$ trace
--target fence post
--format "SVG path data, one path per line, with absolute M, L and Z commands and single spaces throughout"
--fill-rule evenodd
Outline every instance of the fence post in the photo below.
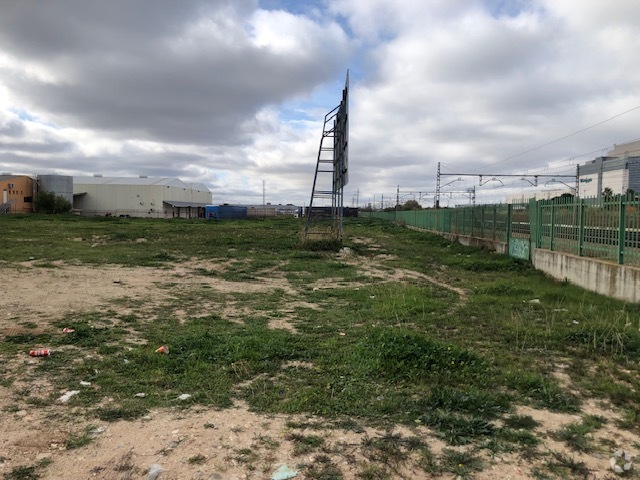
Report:
M 550 250 L 554 252 L 555 236 L 555 217 L 556 215 L 555 202 L 552 201 L 551 208 L 550 229 Z
M 481 224 L 480 226 L 481 230 L 481 238 L 485 238 L 485 231 L 484 227 L 485 217 L 485 207 L 484 205 L 480 207 L 481 219 Z
M 536 199 L 530 199 L 527 206 L 527 210 L 529 222 L 529 240 L 531 251 L 536 247 L 537 229 L 537 218 Z
M 506 235 L 507 251 L 510 251 L 509 248 L 511 233 L 512 211 L 512 204 L 508 204 L 507 207 L 507 214 L 506 231 Z
M 493 232 L 492 237 L 494 241 L 496 240 L 497 230 L 497 206 L 495 205 L 493 205 Z
M 470 215 L 471 219 L 471 225 L 470 236 L 473 237 L 474 231 L 474 207 L 471 207 Z
M 626 217 L 625 219 L 626 201 L 625 203 L 626 196 L 620 194 L 619 205 L 619 221 L 618 256 L 618 264 L 622 265 L 624 262 L 625 239 L 626 237 Z
M 578 235 L 578 256 L 584 256 L 584 240 L 585 220 L 585 216 L 584 199 L 580 198 L 578 200 L 578 220 L 579 224 Z

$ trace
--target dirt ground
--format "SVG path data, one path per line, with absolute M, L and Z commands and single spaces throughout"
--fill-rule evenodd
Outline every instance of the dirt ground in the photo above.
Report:
M 189 410 L 157 410 L 136 421 L 103 422 L 84 418 L 81 411 L 62 403 L 50 406 L 34 406 L 20 401 L 19 391 L 26 386 L 18 381 L 8 387 L 0 385 L 0 473 L 5 478 L 37 478 L 10 476 L 20 466 L 45 465 L 36 471 L 45 479 L 151 479 L 161 466 L 158 479 L 269 479 L 280 466 L 285 465 L 298 472 L 295 479 L 310 478 L 304 470 L 304 464 L 314 463 L 320 453 L 294 455 L 294 446 L 287 436 L 291 432 L 287 420 L 315 421 L 311 418 L 256 414 L 238 401 L 233 408 L 222 410 L 200 407 Z M 169 290 L 161 287 L 168 282 L 205 283 L 221 292 L 267 291 L 276 287 L 294 292 L 284 279 L 276 278 L 250 283 L 228 282 L 215 278 L 189 274 L 194 265 L 182 264 L 169 270 L 157 268 L 92 267 L 60 264 L 55 268 L 41 268 L 30 261 L 20 264 L 0 264 L 0 275 L 3 293 L 0 297 L 0 342 L 5 336 L 28 331 L 21 323 L 30 322 L 37 324 L 37 329 L 48 330 L 51 323 L 68 314 L 108 307 L 124 314 L 128 313 L 113 300 L 126 296 L 147 301 L 158 301 L 168 295 Z M 331 453 L 330 457 L 346 479 L 356 479 L 369 462 L 360 445 L 363 438 L 384 435 L 384 431 L 369 430 L 359 433 L 337 429 L 313 430 L 301 433 L 322 436 Z M 477 479 L 531 479 L 531 464 L 509 454 L 485 458 L 485 470 L 472 476 Z M 542 451 L 562 452 L 578 461 L 585 462 L 593 479 L 615 478 L 609 463 L 612 451 L 584 455 L 567 450 L 564 445 L 545 435 Z M 530 415 L 542 424 L 537 432 L 551 432 L 568 423 L 579 421 L 580 416 L 555 414 L 526 408 L 519 413 Z M 617 431 L 611 420 L 597 435 L 624 447 L 634 455 L 638 455 L 639 438 L 626 431 Z M 65 449 L 65 441 L 72 432 L 77 433 L 89 424 L 94 425 L 93 440 L 86 446 L 71 450 Z M 434 453 L 440 452 L 445 446 L 424 427 L 408 428 L 395 430 L 406 435 L 418 435 L 426 441 Z M 452 474 L 433 477 L 418 469 L 407 467 L 397 472 L 397 478 L 453 478 Z M 585 411 L 614 419 L 618 413 L 594 401 Z M 16 367 L 41 361 L 25 352 L 9 362 Z M 420 277 L 427 281 L 436 281 L 415 272 L 403 271 L 395 275 Z M 369 274 L 394 275 L 389 269 L 372 272 L 369 264 Z M 52 390 L 53 386 L 44 384 L 28 387 Z M 223 314 L 233 317 L 240 313 L 231 309 Z M 284 323 L 273 328 L 292 328 Z M 464 292 L 458 291 L 463 302 Z

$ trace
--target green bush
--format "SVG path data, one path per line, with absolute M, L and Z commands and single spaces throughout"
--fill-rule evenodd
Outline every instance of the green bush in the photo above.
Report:
M 36 197 L 34 203 L 34 208 L 37 213 L 56 214 L 69 213 L 72 209 L 72 203 L 60 195 L 58 195 L 53 192 L 39 192 Z

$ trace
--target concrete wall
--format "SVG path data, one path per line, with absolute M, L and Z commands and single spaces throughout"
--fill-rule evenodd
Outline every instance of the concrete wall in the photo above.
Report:
M 640 302 L 640 268 L 636 267 L 621 265 L 592 258 L 581 257 L 565 253 L 534 248 L 531 252 L 531 259 L 533 267 L 560 281 L 566 281 L 591 291 L 610 297 L 634 303 Z M 509 254 L 508 245 L 504 242 L 494 241 L 467 236 L 437 232 L 414 227 L 406 226 L 411 229 L 438 234 L 449 240 L 467 246 L 486 248 L 502 254 Z
M 413 230 L 433 233 L 441 236 L 452 242 L 456 242 L 466 246 L 481 248 L 483 248 L 494 251 L 501 254 L 509 254 L 508 245 L 506 242 L 496 241 L 463 235 L 439 232 L 408 225 L 405 225 L 405 227 Z
M 440 233 L 445 238 L 453 242 L 457 242 L 463 245 L 468 246 L 482 248 L 495 251 L 501 254 L 509 254 L 507 242 L 496 241 L 463 235 L 444 233 Z
M 580 257 L 560 252 L 538 249 L 532 249 L 532 262 L 535 268 L 542 271 L 559 280 L 570 282 L 591 291 L 630 302 L 640 302 L 640 268 L 629 266 L 620 265 L 591 258 Z

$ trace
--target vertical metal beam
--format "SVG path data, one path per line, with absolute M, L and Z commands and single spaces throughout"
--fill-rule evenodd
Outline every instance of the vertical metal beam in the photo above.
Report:
M 434 205 L 436 209 L 440 209 L 440 184 L 441 180 L 440 169 L 440 163 L 439 161 L 437 165 L 437 169 L 436 188 L 435 201 Z
M 509 252 L 510 246 L 511 233 L 512 213 L 512 204 L 508 204 L 507 207 L 507 212 L 506 233 L 506 237 L 507 249 Z
M 619 202 L 619 224 L 618 247 L 618 264 L 623 265 L 624 261 L 625 239 L 626 237 L 626 196 L 624 195 L 620 195 Z
M 584 256 L 584 244 L 585 222 L 585 215 L 584 200 L 579 197 L 575 199 L 578 201 L 578 220 L 579 224 L 578 235 L 579 236 L 578 241 L 578 256 Z
M 556 214 L 555 203 L 551 203 L 551 210 L 550 231 L 550 250 L 554 252 L 555 240 L 555 228 Z

